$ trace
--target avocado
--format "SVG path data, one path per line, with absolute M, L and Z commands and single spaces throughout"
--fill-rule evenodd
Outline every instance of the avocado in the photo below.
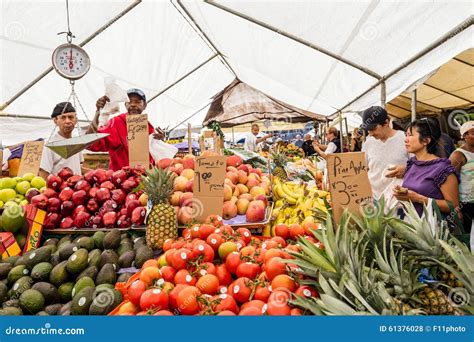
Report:
M 55 248 L 55 246 L 46 246 L 27 252 L 23 257 L 25 258 L 26 266 L 30 269 L 31 269 L 36 265 L 42 262 L 49 262 L 50 257 L 52 253 L 52 248 Z
M 43 246 L 52 245 L 56 246 L 58 245 L 58 241 L 60 241 L 56 238 L 50 238 L 46 240 L 43 244 Z
M 103 240 L 103 248 L 106 249 L 115 249 L 119 247 L 121 238 L 121 234 L 119 230 L 120 229 L 115 228 L 108 232 L 105 236 Z
M 59 251 L 57 251 L 53 253 L 50 258 L 50 263 L 54 266 L 55 266 L 60 263 L 61 259 L 60 261 Z
M 19 279 L 22 277 L 30 274 L 30 272 L 25 265 L 20 265 L 13 267 L 10 271 L 7 276 L 8 281 L 10 285 L 14 283 Z
M 19 300 L 20 307 L 24 313 L 29 314 L 35 314 L 38 312 L 43 310 L 45 302 L 45 300 L 41 292 L 37 290 L 32 289 L 28 289 L 20 295 Z
M 20 257 L 21 256 L 17 255 L 15 256 L 11 256 L 3 260 L 2 262 L 8 263 L 13 266 L 14 266 L 16 262 Z
M 18 307 L 6 307 L 0 310 L 0 316 L 19 316 L 23 315 L 23 314 L 22 310 Z
M 117 282 L 122 282 L 126 283 L 129 279 L 132 275 L 133 277 L 133 273 L 122 273 L 122 275 L 121 273 L 117 279 Z
M 19 308 L 19 302 L 18 298 L 13 298 L 15 299 L 10 299 L 5 302 L 2 304 L 2 308 L 12 307 L 16 307 Z
M 31 288 L 34 282 L 30 276 L 24 276 L 16 281 L 12 287 L 11 292 L 12 290 L 12 294 L 10 298 L 14 298 L 12 297 L 18 298 L 22 293 Z
M 109 250 L 104 250 L 101 255 L 101 260 L 98 266 L 99 269 L 101 269 L 104 265 L 109 263 L 112 264 L 116 265 L 116 269 L 118 269 L 118 258 L 119 260 L 117 253 L 113 250 Z
M 36 316 L 49 316 L 49 314 L 45 311 L 41 311 L 37 313 Z
M 8 291 L 8 287 L 5 284 L 1 283 L 0 284 L 0 303 L 3 303 L 5 300 L 7 296 Z
M 49 279 L 49 277 L 50 273 L 53 268 L 53 265 L 47 262 L 42 262 L 34 266 L 31 272 L 31 277 L 36 281 L 43 281 Z
M 125 252 L 119 257 L 118 262 L 120 268 L 127 268 L 131 267 L 133 262 L 135 258 L 135 252 L 132 250 L 130 250 Z
M 120 292 L 114 289 L 106 289 L 108 290 L 96 291 L 94 294 L 94 298 L 89 309 L 89 315 L 106 315 L 112 311 L 117 305 L 119 305 L 123 298 Z
M 134 249 L 136 250 L 140 247 L 142 246 L 146 246 L 146 241 L 145 237 L 138 237 L 133 240 L 134 245 Z
M 124 232 L 123 234 L 122 232 L 120 237 L 121 241 L 122 241 L 129 238 L 129 236 L 127 232 Z
M 61 304 L 53 304 L 46 306 L 44 309 L 44 311 L 50 315 L 57 315 L 57 314 L 63 305 Z
M 58 315 L 64 316 L 68 316 L 72 314 L 71 313 L 72 301 L 69 301 L 60 308 L 57 314 Z
M 82 237 L 76 241 L 76 245 L 80 248 L 83 248 L 89 251 L 93 250 L 95 245 L 95 243 L 93 239 L 89 237 L 85 236 L 87 237 Z
M 74 315 L 87 315 L 89 311 L 89 308 L 92 303 L 93 299 L 93 295 L 95 291 L 95 288 L 91 287 L 85 287 L 87 288 L 83 288 L 80 292 L 75 295 L 72 301 L 71 310 L 71 314 Z
M 45 300 L 45 304 L 47 305 L 60 302 L 59 301 L 60 297 L 59 298 L 59 293 L 56 287 L 53 285 L 49 283 L 45 282 L 39 282 L 35 284 L 34 284 L 32 288 L 42 293 L 43 296 Z
M 22 256 L 18 258 L 15 262 L 14 266 L 25 265 L 26 267 L 26 261 L 24 256 Z
M 68 272 L 72 274 L 77 274 L 81 272 L 88 267 L 88 252 L 86 249 L 82 248 L 72 254 L 69 258 L 67 262 L 67 266 L 66 267 Z
M 88 278 L 87 276 L 80 279 L 76 282 L 74 286 L 71 294 L 73 298 L 77 294 L 83 289 L 88 287 L 92 287 L 95 288 L 95 284 L 93 280 L 89 277 Z
M 7 278 L 8 274 L 13 267 L 14 266 L 7 262 L 3 262 L 5 263 L 0 263 L 0 279 L 4 279 Z
M 134 261 L 134 266 L 137 268 L 141 268 L 146 261 L 153 258 L 153 250 L 146 246 L 142 246 L 137 249 L 136 254 Z
M 116 273 L 115 268 L 113 264 L 105 264 L 100 270 L 96 278 L 96 284 L 102 284 L 106 283 L 111 284 L 115 284 L 116 282 Z
M 89 252 L 88 262 L 89 266 L 96 266 L 98 267 L 101 261 L 101 255 L 102 251 L 98 249 L 95 249 Z
M 57 244 L 56 244 L 58 248 L 62 246 L 63 244 L 67 243 L 71 243 L 72 241 L 72 239 L 70 235 L 65 235 L 67 236 L 64 236 L 59 240 Z
M 106 234 L 102 231 L 96 231 L 92 237 L 93 241 L 94 239 L 94 244 L 95 248 L 103 249 L 103 241 Z
M 75 252 L 79 249 L 76 245 L 70 242 L 65 242 L 64 244 L 59 247 L 59 256 L 61 261 L 66 260 Z
M 98 272 L 98 268 L 95 266 L 90 266 L 83 271 L 77 276 L 76 281 L 77 281 L 83 277 L 91 277 L 94 281 L 96 277 Z
M 114 285 L 106 283 L 102 284 L 96 286 L 96 291 L 97 293 L 108 289 L 113 289 L 115 288 Z
M 61 303 L 65 303 L 69 302 L 72 298 L 72 292 L 74 287 L 74 283 L 70 282 L 68 282 L 59 286 L 58 290 L 60 301 Z
M 59 286 L 67 281 L 68 277 L 69 277 L 68 273 L 66 269 L 67 263 L 67 261 L 63 261 L 58 264 L 58 265 L 54 266 L 50 273 L 49 282 L 58 287 Z
M 124 254 L 125 252 L 129 251 L 133 251 L 133 244 L 131 243 L 123 243 L 125 244 L 120 244 L 120 245 L 117 250 L 118 255 L 120 256 Z

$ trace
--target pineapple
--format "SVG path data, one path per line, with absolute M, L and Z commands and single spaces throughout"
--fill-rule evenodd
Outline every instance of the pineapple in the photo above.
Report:
M 451 304 L 448 299 L 445 293 L 438 288 L 434 289 L 430 287 L 426 286 L 420 291 L 416 294 L 421 302 L 423 310 L 429 315 L 451 315 L 455 313 L 455 308 Z
M 165 169 L 152 168 L 150 171 L 147 171 L 146 176 L 142 176 L 142 180 L 145 192 L 147 193 L 151 202 L 152 206 L 147 218 L 146 242 L 149 247 L 153 249 L 158 249 L 162 248 L 164 241 L 169 238 L 175 239 L 178 236 L 177 221 L 175 209 L 169 204 L 169 199 L 173 191 L 173 185 L 175 174 Z
M 284 153 L 280 152 L 280 150 L 278 150 L 278 151 L 272 154 L 273 159 L 275 166 L 273 170 L 273 176 L 278 177 L 281 181 L 285 181 L 288 180 L 288 176 L 286 171 L 285 168 L 287 162 L 287 158 Z

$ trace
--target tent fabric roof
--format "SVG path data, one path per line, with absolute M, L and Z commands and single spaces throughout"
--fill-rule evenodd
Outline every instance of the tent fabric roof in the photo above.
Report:
M 340 111 L 358 111 L 380 102 L 383 86 L 389 102 L 413 84 L 473 45 L 472 1 L 401 2 L 385 1 L 356 2 L 304 1 L 187 1 L 120 0 L 70 1 L 70 21 L 76 44 L 83 42 L 92 62 L 91 70 L 84 78 L 76 82 L 76 91 L 89 118 L 93 116 L 96 99 L 104 93 L 104 77 L 113 76 L 123 88 L 139 87 L 144 90 L 148 98 L 158 97 L 149 103 L 146 110 L 153 125 L 174 127 L 211 101 L 211 97 L 237 78 L 274 99 L 314 113 L 330 116 Z M 65 0 L 47 2 L 1 0 L 2 19 L 0 85 L 0 103 L 7 103 L 32 81 L 50 68 L 53 49 L 65 41 L 64 36 L 56 33 L 66 30 Z M 69 98 L 70 84 L 53 71 L 44 76 L 4 109 L 4 113 L 14 113 L 48 118 L 54 105 Z M 19 132 L 16 139 L 30 139 L 33 134 Z M 195 115 L 189 122 L 201 124 L 203 115 Z M 0 113 L 0 138 L 4 132 L 5 122 Z M 85 115 L 79 111 L 80 119 L 86 119 Z M 50 133 L 33 132 L 44 136 Z
M 275 100 L 250 86 L 236 79 L 222 91 L 215 95 L 203 124 L 206 125 L 212 121 L 216 121 L 220 122 L 222 127 L 228 127 L 267 119 L 270 120 L 288 123 L 295 122 L 305 122 L 313 120 L 325 120 L 324 116 L 309 112 Z

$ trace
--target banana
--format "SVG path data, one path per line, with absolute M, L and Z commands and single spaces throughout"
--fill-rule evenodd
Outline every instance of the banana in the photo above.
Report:
M 301 197 L 299 196 L 295 197 L 292 192 L 287 186 L 286 184 L 281 184 L 281 188 L 286 196 L 291 198 L 294 199 L 294 203 L 291 204 L 295 204 L 297 199 L 297 197 Z

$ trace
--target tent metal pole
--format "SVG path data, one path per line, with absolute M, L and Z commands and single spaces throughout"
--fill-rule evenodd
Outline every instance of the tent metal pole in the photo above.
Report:
M 424 83 L 423 85 L 436 90 L 444 93 L 457 98 L 464 101 L 469 102 L 470 104 L 474 103 L 470 100 L 465 98 L 458 95 L 454 94 L 450 92 L 437 87 L 429 84 L 428 83 Z
M 242 13 L 236 11 L 219 3 L 209 0 L 204 0 L 204 2 L 243 19 L 265 28 L 273 32 L 295 41 L 306 46 L 326 55 L 331 57 L 341 62 L 359 70 L 379 80 L 382 79 L 382 76 L 371 70 L 334 53 L 312 43 L 305 40 L 294 35 L 281 30 L 268 24 L 246 15 Z
M 52 120 L 51 117 L 34 116 L 30 115 L 14 114 L 8 114 L 0 113 L 0 119 L 3 118 L 10 118 L 25 119 L 29 119 L 48 120 Z M 91 122 L 87 120 L 78 120 L 78 122 L 82 122 L 89 123 Z
M 344 142 L 343 133 L 343 126 L 342 122 L 343 120 L 342 116 L 342 112 L 339 112 L 339 125 L 340 133 L 339 131 L 340 139 L 340 146 L 341 154 L 343 151 L 343 140 Z
M 474 24 L 474 16 L 470 17 L 452 29 L 440 38 L 423 50 L 386 75 L 376 83 L 360 95 L 345 105 L 339 110 L 328 117 L 330 118 L 335 117 L 339 111 L 343 111 L 352 104 L 361 98 L 381 84 L 383 82 L 406 67 L 419 59 L 425 55 L 441 45 L 450 39 L 459 34 Z
M 180 7 L 186 14 L 192 22 L 196 27 L 206 42 L 211 46 L 215 53 L 219 54 L 219 58 L 224 65 L 233 73 L 234 77 L 238 78 L 237 74 L 224 57 L 224 56 L 211 40 L 209 38 L 197 23 L 181 1 L 180 0 L 176 0 L 177 3 Z
M 232 141 L 235 146 L 235 139 L 234 132 L 234 128 L 232 125 Z
M 386 106 L 386 88 L 385 81 L 384 81 L 382 82 L 381 83 L 381 105 L 384 109 Z
M 417 89 L 415 89 L 412 91 L 411 106 L 411 122 L 413 122 L 416 120 L 416 116 L 417 94 Z
M 178 127 L 190 119 L 212 103 L 212 100 L 211 102 L 202 107 L 185 119 L 172 128 L 168 131 L 170 133 Z
M 351 142 L 349 138 L 348 125 L 347 121 L 347 117 L 344 117 L 345 128 L 346 130 L 347 141 L 349 149 L 350 149 L 350 146 Z
M 160 91 L 148 100 L 147 103 L 151 102 L 152 101 L 183 80 L 193 73 L 218 56 L 218 54 L 216 53 L 205 61 L 187 73 L 171 84 Z
M 143 0 L 136 0 L 116 16 L 110 20 L 100 28 L 89 36 L 83 41 L 78 45 L 82 47 L 85 45 L 109 27 L 135 7 Z M 47 75 L 53 70 L 53 66 L 51 66 L 38 76 L 4 103 L 0 105 L 0 111 L 4 110 L 7 107 Z

